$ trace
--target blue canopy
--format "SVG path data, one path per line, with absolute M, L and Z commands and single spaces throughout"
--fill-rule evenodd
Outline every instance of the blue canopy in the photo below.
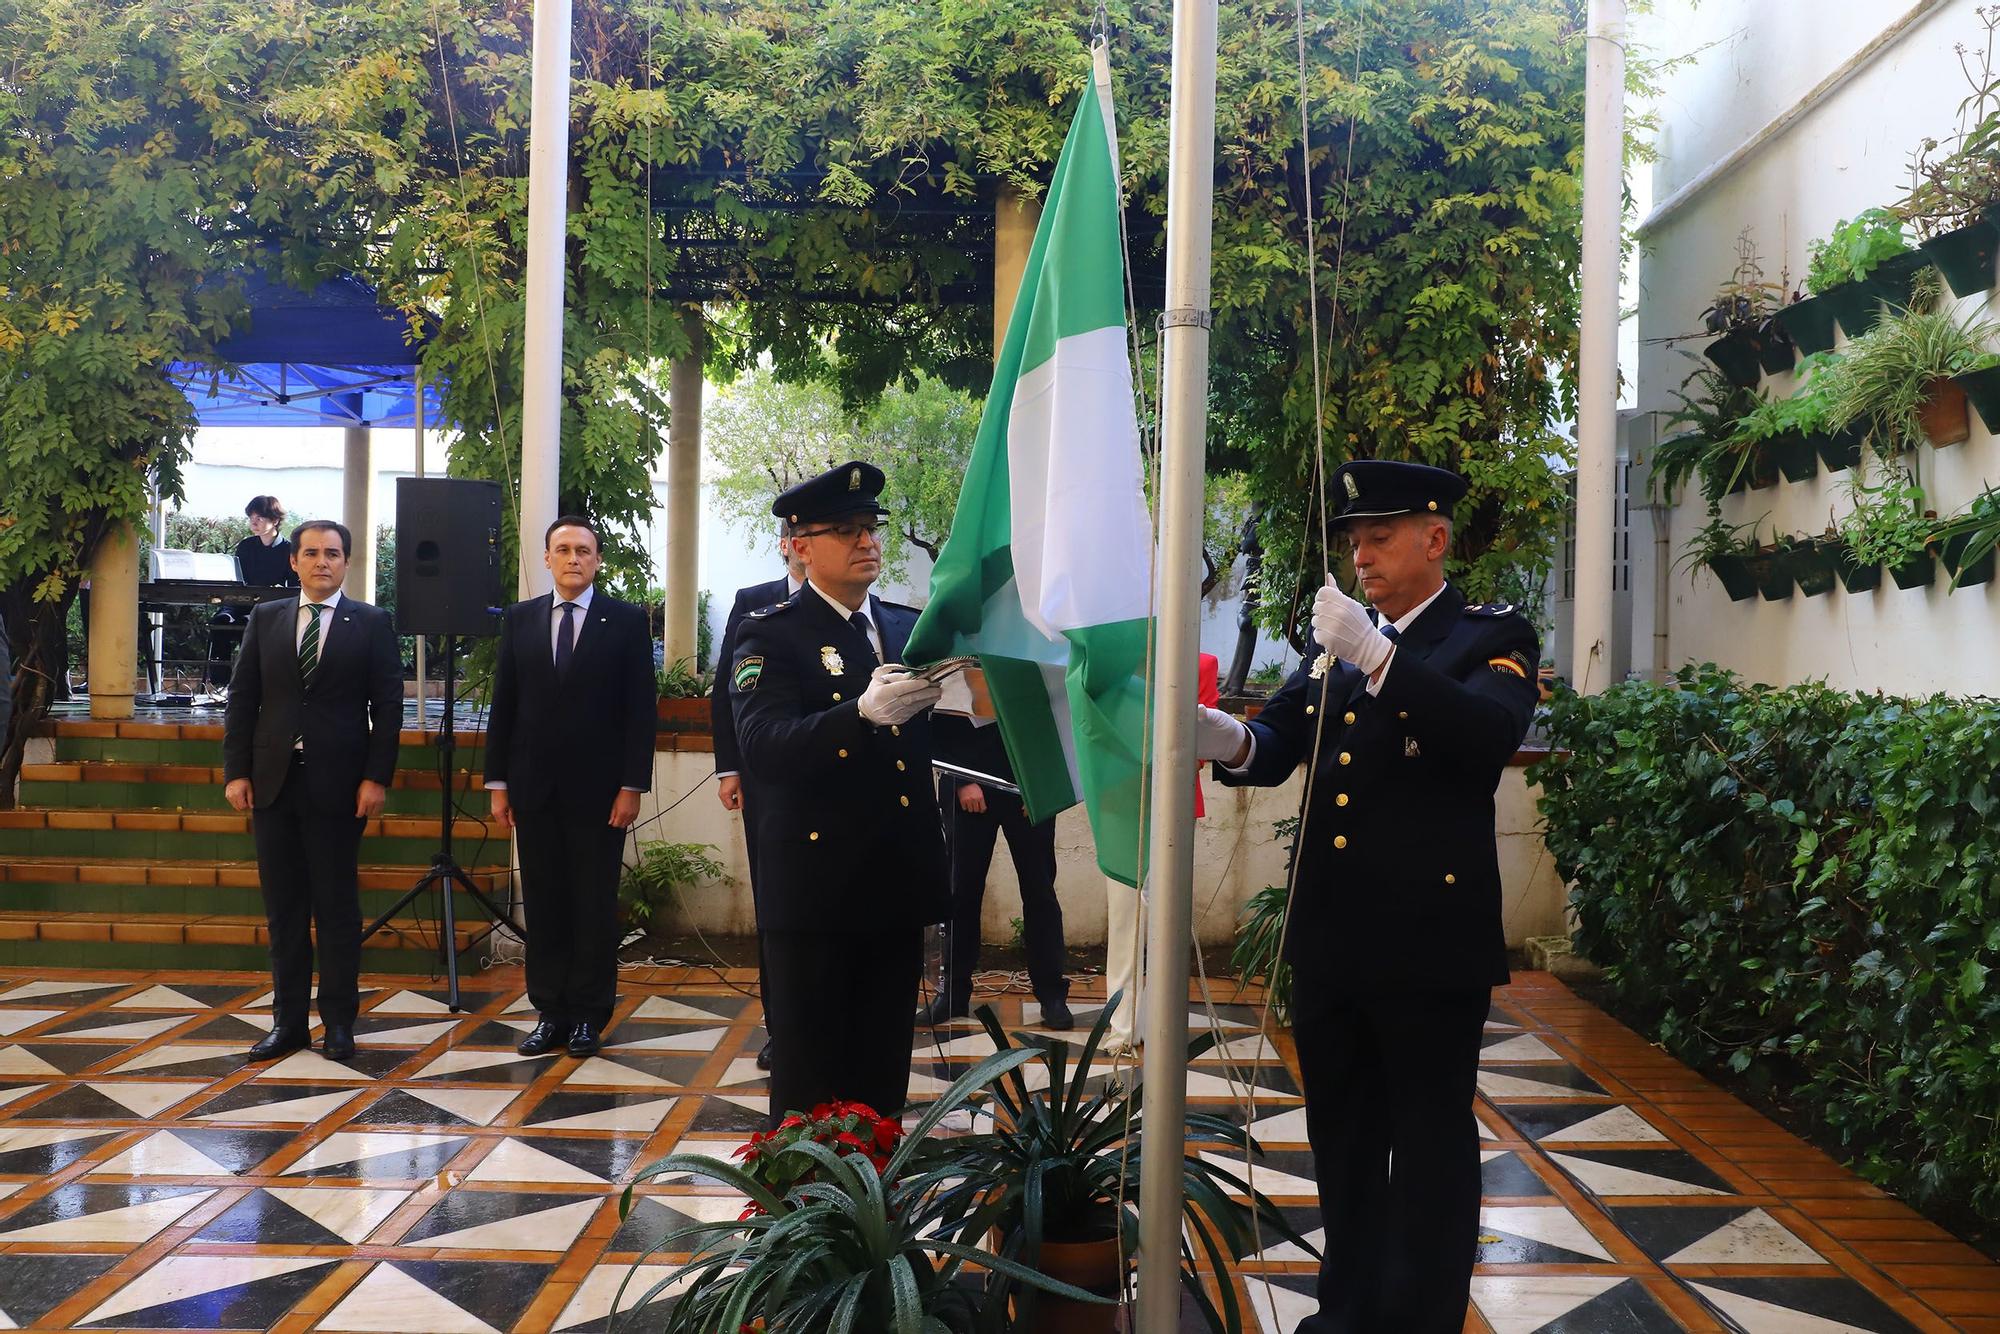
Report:
M 254 274 L 245 281 L 249 309 L 238 330 L 220 342 L 210 363 L 176 363 L 170 372 L 204 425 L 382 426 L 407 428 L 414 425 L 416 367 L 423 343 L 408 340 L 409 321 L 398 311 L 379 304 L 370 286 L 348 275 L 329 277 L 308 292 Z M 434 386 L 425 385 L 423 421 L 427 428 L 439 423 L 439 400 Z

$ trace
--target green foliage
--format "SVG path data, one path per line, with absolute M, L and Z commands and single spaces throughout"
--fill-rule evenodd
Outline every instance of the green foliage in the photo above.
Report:
M 1847 542 L 1857 564 L 1899 566 L 1923 556 L 1939 525 L 1925 510 L 1925 493 L 1912 472 L 1894 464 L 1880 465 L 1881 479 L 1871 484 L 1858 468 L 1849 479 L 1847 490 L 1855 503 L 1839 525 L 1840 537 Z
M 165 545 L 170 548 L 206 553 L 231 553 L 240 542 L 252 536 L 248 519 L 242 515 L 216 516 L 193 515 L 177 510 L 166 514 Z
M 1806 289 L 1815 296 L 1842 284 L 1867 278 L 1879 264 L 1908 250 L 1901 231 L 1901 220 L 1892 209 L 1878 207 L 1865 210 L 1853 219 L 1838 222 L 1827 237 L 1810 242 Z
M 1289 897 L 1286 885 L 1270 885 L 1259 891 L 1247 900 L 1239 920 L 1236 940 L 1231 957 L 1231 967 L 1243 982 L 1261 982 L 1267 989 L 1270 1015 L 1280 1024 L 1288 1024 L 1292 982 L 1292 967 L 1279 956 L 1280 939 L 1286 918 Z
M 2000 7 L 1988 5 L 1974 10 L 1982 30 L 1971 47 L 1961 44 L 1956 49 L 1970 90 L 1958 109 L 1958 126 L 1944 142 L 1926 136 L 1911 159 L 1912 190 L 1896 211 L 1910 222 L 1921 240 L 1979 222 L 2000 199 L 2000 75 L 1994 64 L 1996 34 L 2000 36 Z
M 1871 330 L 1848 343 L 1841 359 L 1826 371 L 1827 425 L 1836 431 L 1858 422 L 1868 425 L 1878 450 L 1885 454 L 1920 443 L 1924 435 L 1919 413 L 1934 381 L 1993 363 L 1992 343 L 2000 333 L 2000 325 L 1975 316 L 1956 317 L 1948 304 L 1926 309 L 1937 298 L 1936 275 L 1930 275 L 1911 309 L 1887 312 Z
M 1848 695 L 1815 683 L 1774 690 L 1706 665 L 1682 670 L 1671 688 L 1627 682 L 1594 697 L 1559 695 L 1548 720 L 1552 757 L 1532 770 L 1557 871 L 1572 883 L 1580 949 L 1600 964 L 1620 1003 L 1675 1055 L 1703 1069 L 1728 1068 L 1814 1117 L 1869 1179 L 1923 1201 L 1959 1201 L 2000 1222 L 2000 1037 L 2000 987 L 1987 984 L 2000 959 L 1995 893 L 2000 861 L 1993 774 L 2000 761 L 2000 705 L 1991 700 Z
M 654 841 L 640 846 L 637 863 L 624 869 L 619 888 L 619 901 L 626 920 L 637 928 L 650 931 L 675 895 L 705 883 L 733 883 L 724 866 L 712 857 L 713 845 Z
M 1961 511 L 1951 516 L 1939 526 L 1935 535 L 1947 565 L 1953 572 L 1948 591 L 1957 590 L 1965 572 L 2000 547 L 2000 495 L 1989 484 Z
M 1651 456 L 1651 484 L 1655 497 L 1671 502 L 1690 478 L 1699 476 L 1711 516 L 1747 464 L 1747 454 L 1738 444 L 1742 421 L 1758 410 L 1762 401 L 1754 390 L 1734 384 L 1708 359 L 1682 351 L 1695 364 L 1674 394 L 1681 405 L 1665 422 L 1669 434 L 1654 446 Z
M 705 697 L 709 694 L 712 681 L 712 675 L 696 670 L 691 660 L 684 658 L 662 666 L 656 673 L 656 687 L 659 699 L 681 699 Z
M 1790 435 L 1812 436 L 1827 428 L 1832 416 L 1835 394 L 1843 374 L 1841 357 L 1834 353 L 1818 353 L 1801 360 L 1794 371 L 1804 385 L 1791 395 L 1765 400 L 1738 422 L 1732 440 L 1741 443 L 1756 443 Z

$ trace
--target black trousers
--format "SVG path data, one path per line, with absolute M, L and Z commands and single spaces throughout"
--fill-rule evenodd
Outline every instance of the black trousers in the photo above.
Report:
M 944 980 L 954 1011 L 968 1006 L 980 952 L 982 907 L 988 871 L 998 835 L 1004 831 L 1023 899 L 1023 932 L 1031 981 L 1037 1000 L 1044 1004 L 1065 1001 L 1069 985 L 1064 974 L 1065 941 L 1061 907 L 1055 891 L 1056 865 L 1054 820 L 1031 824 L 1018 796 L 987 790 L 985 813 L 966 812 L 958 802 L 956 780 L 947 775 L 940 783 L 940 805 L 945 811 L 951 870 L 952 915 L 949 924 L 949 948 Z
M 351 796 L 340 806 L 315 806 L 307 791 L 306 759 L 297 751 L 275 802 L 253 810 L 252 826 L 270 940 L 276 1026 L 305 1028 L 310 1014 L 316 931 L 320 980 L 318 1008 L 322 1022 L 328 1026 L 353 1024 L 358 1008 L 358 978 L 361 924 L 358 897 L 358 851 L 365 821 L 354 817 Z
M 746 856 L 750 877 L 758 945 L 758 987 L 767 1038 L 772 1031 L 771 1004 L 768 986 L 769 962 L 765 952 L 761 909 L 758 901 L 757 872 L 758 827 L 754 820 L 757 805 L 745 784 L 743 789 L 740 811 L 744 826 L 746 845 Z
M 563 1028 L 587 1021 L 601 1030 L 609 1021 L 617 991 L 617 887 L 622 868 L 626 831 L 608 825 L 609 805 L 601 809 L 569 810 L 555 806 L 516 811 L 516 834 L 528 933 L 525 969 L 529 1000 L 542 1016 Z
M 770 1124 L 793 1111 L 808 1112 L 818 1104 L 839 1100 L 858 1101 L 887 1116 L 900 1111 L 906 1102 L 914 1047 L 916 994 L 922 965 L 922 927 L 885 927 L 875 934 L 830 936 L 815 932 L 776 930 L 762 933 L 765 983 L 773 1016 Z
M 1300 1334 L 1458 1334 L 1464 1323 L 1477 1244 L 1481 1183 L 1477 1130 L 1472 1111 L 1480 1046 L 1491 991 L 1482 988 L 1328 997 L 1301 996 L 1294 1027 L 1326 1236 L 1318 1289 L 1320 1310 L 1298 1326 Z

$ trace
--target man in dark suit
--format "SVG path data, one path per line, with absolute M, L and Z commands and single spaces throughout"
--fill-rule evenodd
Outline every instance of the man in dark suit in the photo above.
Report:
M 1042 1027 L 1062 1032 L 1075 1026 L 1067 1002 L 1063 918 L 1056 892 L 1055 823 L 1053 817 L 1038 824 L 1030 822 L 1019 794 L 947 774 L 940 775 L 938 800 L 945 813 L 952 907 L 943 985 L 919 1021 L 933 1027 L 969 1013 L 981 942 L 981 917 L 987 876 L 997 838 L 1004 831 L 1023 901 L 1023 929 L 1031 985 L 1042 1010 Z M 942 714 L 934 718 L 935 751 L 942 760 L 1011 783 L 1013 775 L 998 725 L 979 726 L 964 717 Z
M 1197 758 L 1214 760 L 1221 783 L 1276 786 L 1302 763 L 1317 763 L 1297 840 L 1285 958 L 1294 965 L 1294 1027 L 1326 1231 L 1316 1313 L 1298 1326 L 1302 1334 L 1457 1334 L 1463 1325 L 1476 1253 L 1481 1185 L 1476 1126 L 1470 1112 L 1491 988 L 1507 981 L 1495 829 L 1494 790 L 1527 730 L 1536 696 L 1537 633 L 1510 605 L 1469 605 L 1443 578 L 1453 507 L 1467 489 L 1462 477 L 1419 465 L 1357 460 L 1333 474 L 1336 515 L 1372 613 L 1329 582 L 1314 601 L 1315 654 L 1248 725 L 1204 707 L 1197 726 Z
M 272 1031 L 250 1049 L 251 1060 L 273 1059 L 307 1046 L 314 942 L 317 933 L 324 1054 L 335 1061 L 351 1058 L 358 997 L 360 930 L 357 864 L 364 822 L 380 815 L 394 771 L 403 713 L 403 679 L 397 637 L 388 612 L 341 595 L 352 539 L 341 524 L 314 519 L 293 530 L 291 563 L 301 585 L 300 596 L 262 603 L 251 613 L 230 683 L 224 734 L 225 797 L 236 810 L 253 812 L 253 832 L 269 929 L 274 994 Z
M 729 667 L 741 761 L 761 809 L 757 821 L 759 914 L 772 1028 L 771 1119 L 838 1099 L 862 1102 L 887 1116 L 901 1110 L 907 1095 L 924 927 L 946 915 L 945 858 L 930 770 L 929 710 L 939 697 L 938 686 L 897 666 L 917 613 L 872 596 L 870 587 L 880 572 L 881 471 L 864 463 L 847 463 L 782 493 L 772 508 L 793 529 L 788 545 L 804 564 L 809 583 L 784 603 L 746 615 Z
M 724 632 L 716 660 L 720 667 L 711 694 L 711 719 L 719 799 L 725 810 L 742 812 L 754 907 L 757 893 L 755 817 L 758 807 L 744 786 L 727 669 L 733 658 L 736 639 L 743 618 L 749 613 L 784 601 L 801 588 L 806 580 L 802 564 L 789 550 L 785 552 L 788 573 L 780 578 L 739 589 L 725 623 Z M 760 931 L 760 995 L 764 1007 L 767 1038 L 755 1059 L 759 1069 L 770 1070 L 769 1001 L 762 984 L 767 970 L 763 963 Z M 790 525 L 781 524 L 780 540 L 789 548 Z
M 565 514 L 545 532 L 545 562 L 554 577 L 555 592 L 511 605 L 503 621 L 485 751 L 485 780 L 495 821 L 516 831 L 529 935 L 526 964 L 528 994 L 540 1021 L 517 1048 L 522 1055 L 541 1055 L 561 1043 L 577 1058 L 596 1054 L 616 997 L 617 891 L 627 830 L 638 816 L 640 795 L 651 787 L 657 712 L 649 626 L 643 609 L 593 590 L 602 561 L 598 536 L 587 518 Z

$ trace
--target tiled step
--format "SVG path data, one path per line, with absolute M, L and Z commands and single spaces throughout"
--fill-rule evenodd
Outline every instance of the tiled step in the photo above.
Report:
M 143 913 L 0 911 L 0 964 L 53 967 L 138 968 L 186 967 L 259 969 L 268 966 L 268 933 L 262 916 L 222 915 L 196 917 Z M 421 973 L 434 967 L 438 957 L 434 923 L 392 922 L 362 947 L 362 969 Z M 458 922 L 455 935 L 461 949 L 468 948 L 484 926 L 477 920 Z
M 263 910 L 255 862 L 154 861 L 74 857 L 13 859 L 0 867 L 0 911 L 66 911 L 201 915 L 257 914 Z M 358 878 L 363 915 L 371 917 L 389 909 L 421 876 L 420 867 L 363 865 Z M 497 898 L 507 893 L 507 869 L 490 864 L 470 871 L 474 884 Z M 456 906 L 460 913 L 473 916 L 478 910 L 461 895 Z M 434 911 L 434 898 L 421 905 L 424 912 Z
M 223 731 L 220 721 L 212 724 L 59 721 L 49 726 L 57 761 L 79 761 L 158 765 L 219 766 L 222 762 L 221 746 Z M 437 766 L 436 734 L 407 729 L 400 734 L 397 768 L 434 773 Z M 477 769 L 483 762 L 483 733 L 460 731 L 456 737 L 455 769 Z
M 65 857 L 232 862 L 252 862 L 255 854 L 250 815 L 233 811 L 117 810 L 77 808 L 27 808 L 0 812 L 0 860 Z M 416 816 L 382 816 L 364 825 L 362 860 L 375 864 L 426 866 L 437 847 L 440 821 Z M 506 830 L 474 820 L 458 819 L 452 823 L 461 862 L 481 860 L 480 848 L 505 847 Z
M 72 760 L 21 766 L 20 804 L 25 807 L 231 811 L 224 794 L 223 770 L 218 766 Z M 437 818 L 444 783 L 435 768 L 400 770 L 391 781 L 386 814 Z M 461 804 L 483 811 L 486 800 L 477 774 L 461 769 L 454 774 L 454 790 Z

